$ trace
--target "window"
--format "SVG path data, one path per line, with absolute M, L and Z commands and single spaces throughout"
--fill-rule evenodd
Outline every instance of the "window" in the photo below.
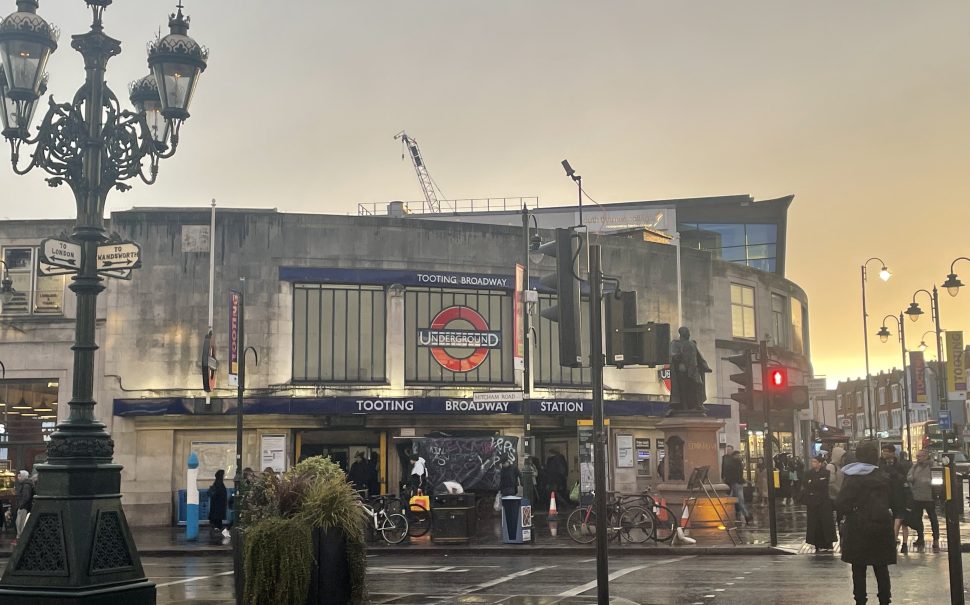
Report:
M 890 385 L 891 393 L 891 401 L 895 404 L 900 403 L 900 385 L 896 384 Z
M 889 431 L 888 418 L 888 413 L 885 411 L 879 411 L 879 431 Z
M 791 307 L 792 344 L 791 349 L 794 353 L 801 354 L 805 354 L 805 346 L 803 324 L 803 307 L 799 302 L 793 301 Z
M 836 398 L 837 408 L 837 412 L 842 412 L 843 410 L 843 395 L 841 394 L 837 394 Z
M 677 228 L 680 233 L 682 246 L 711 252 L 715 257 L 752 267 L 767 272 L 775 272 L 777 265 L 777 225 L 773 224 L 697 223 L 680 223 Z
M 856 414 L 856 419 L 855 428 L 856 434 L 861 435 L 863 434 L 865 429 L 864 418 L 864 414 L 858 413 L 860 414 Z
M 739 338 L 756 339 L 754 292 L 754 288 L 738 284 L 731 284 L 732 331 L 733 336 Z
M 352 285 L 295 284 L 294 289 L 293 381 L 364 382 L 384 381 L 385 377 L 385 294 L 382 288 Z
M 880 386 L 878 390 L 878 405 L 883 406 L 886 404 L 886 390 L 885 386 Z
M 773 293 L 771 294 L 772 316 L 772 322 L 774 345 L 781 348 L 788 349 L 789 345 L 789 325 L 787 315 L 787 297 Z
M 9 276 L 13 283 L 14 295 L 12 300 L 2 306 L 0 312 L 4 315 L 56 314 L 63 314 L 63 301 L 65 286 L 65 276 L 37 276 L 37 252 L 35 248 L 27 247 L 9 247 L 3 249 L 3 257 Z M 4 267 L 0 266 L 0 274 Z
M 893 409 L 891 412 L 892 425 L 890 429 L 902 427 L 901 414 L 902 416 L 902 410 L 898 409 Z

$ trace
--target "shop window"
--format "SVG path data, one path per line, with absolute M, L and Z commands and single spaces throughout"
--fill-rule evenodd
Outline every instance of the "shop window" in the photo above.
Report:
M 512 294 L 506 291 L 486 290 L 453 290 L 426 288 L 409 288 L 405 294 L 405 382 L 412 383 L 514 384 Z
M 30 247 L 8 247 L 3 249 L 3 259 L 14 289 L 14 294 L 11 300 L 0 307 L 0 315 L 63 314 L 63 303 L 65 287 L 65 276 L 37 276 L 37 249 Z M 0 265 L 0 274 L 4 266 Z
M 294 381 L 327 382 L 380 382 L 385 380 L 385 294 L 383 288 L 354 285 L 295 284 L 294 289 L 293 376 Z
M 735 338 L 756 339 L 755 316 L 754 288 L 738 284 L 731 284 L 732 333 Z

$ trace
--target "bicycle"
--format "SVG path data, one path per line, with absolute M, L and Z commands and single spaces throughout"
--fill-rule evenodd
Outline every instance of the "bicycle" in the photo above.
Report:
M 652 512 L 640 506 L 629 506 L 623 501 L 630 498 L 611 491 L 608 506 L 607 536 L 608 540 L 618 539 L 634 543 L 643 543 L 654 535 L 654 526 Z M 597 521 L 593 503 L 586 506 L 580 506 L 571 513 L 566 521 L 568 533 L 573 540 L 579 543 L 584 544 L 592 542 L 596 536 L 596 525 Z
M 404 490 L 401 496 L 393 495 L 384 495 L 380 496 L 386 499 L 388 510 L 404 515 L 407 518 L 409 526 L 409 535 L 412 537 L 420 537 L 426 535 L 431 528 L 432 524 L 432 516 L 430 510 L 421 503 L 411 503 L 407 506 L 404 502 L 410 502 L 410 494 L 409 490 Z
M 374 532 L 379 532 L 383 540 L 389 544 L 400 544 L 408 535 L 408 522 L 405 516 L 399 513 L 388 513 L 384 505 L 386 501 L 382 496 L 378 496 L 371 500 L 377 504 L 376 508 L 367 503 L 360 502 L 360 505 L 372 519 Z
M 654 497 L 652 489 L 648 486 L 638 497 L 644 507 L 654 515 L 655 534 L 653 539 L 657 542 L 671 542 L 676 532 L 678 525 L 678 517 L 666 505 L 662 504 Z

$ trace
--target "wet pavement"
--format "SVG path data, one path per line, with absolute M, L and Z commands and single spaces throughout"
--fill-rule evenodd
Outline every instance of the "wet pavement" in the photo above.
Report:
M 815 556 L 674 556 L 662 558 L 619 555 L 610 557 L 610 594 L 615 605 L 762 605 L 804 605 L 808 603 L 851 603 L 851 580 L 849 567 L 830 554 Z M 419 557 L 403 554 L 379 554 L 368 556 L 369 603 L 403 605 L 501 604 L 506 605 L 574 605 L 596 603 L 595 559 L 583 555 L 569 554 L 480 558 L 470 555 Z M 158 605 L 175 604 L 226 605 L 234 603 L 232 565 L 229 556 L 215 553 L 204 556 L 144 558 L 145 573 L 158 585 Z M 925 554 L 904 556 L 891 570 L 894 603 L 924 604 L 949 602 L 946 554 Z M 875 591 L 874 579 L 870 579 L 870 590 Z

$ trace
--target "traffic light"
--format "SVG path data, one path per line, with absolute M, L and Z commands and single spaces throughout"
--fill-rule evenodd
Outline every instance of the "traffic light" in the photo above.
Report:
M 787 370 L 783 368 L 769 368 L 768 385 L 774 391 L 781 391 L 787 388 L 788 385 Z
M 606 342 L 606 365 L 621 368 L 625 366 L 636 365 L 653 367 L 669 363 L 670 334 L 670 325 L 650 322 L 645 324 L 638 324 L 636 291 L 629 292 L 617 291 L 605 297 L 604 313 Z
M 724 358 L 729 362 L 737 366 L 741 371 L 738 373 L 729 375 L 729 379 L 741 386 L 735 393 L 729 397 L 738 402 L 741 409 L 746 410 L 753 410 L 756 402 L 756 395 L 753 386 L 753 358 L 751 351 L 744 351 L 744 352 Z
M 544 286 L 555 290 L 557 294 L 557 304 L 544 309 L 539 313 L 542 317 L 558 323 L 560 362 L 560 366 L 577 368 L 583 366 L 581 306 L 579 267 L 579 260 L 582 244 L 581 235 L 573 229 L 557 228 L 555 240 L 539 246 L 539 252 L 556 258 L 556 272 L 541 279 L 540 283 Z

